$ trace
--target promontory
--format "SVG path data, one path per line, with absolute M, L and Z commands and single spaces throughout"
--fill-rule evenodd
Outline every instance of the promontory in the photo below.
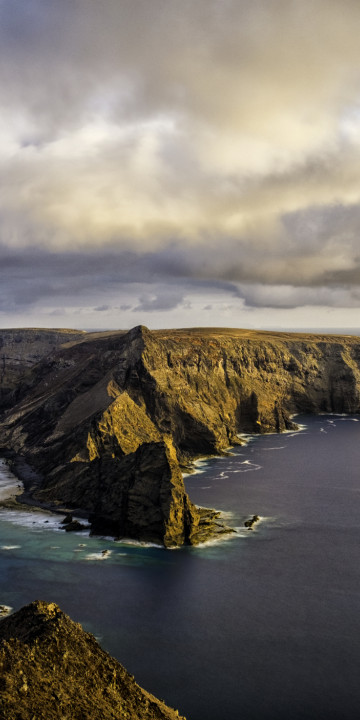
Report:
M 27 491 L 36 502 L 86 511 L 94 531 L 161 543 L 167 547 L 198 543 L 211 536 L 228 532 L 215 512 L 195 507 L 186 494 L 181 471 L 197 457 L 220 454 L 241 440 L 241 433 L 279 432 L 295 427 L 291 416 L 297 413 L 356 413 L 360 411 L 360 338 L 349 336 L 281 333 L 217 328 L 151 331 L 141 325 L 129 331 L 86 334 L 81 332 L 16 330 L 19 360 L 6 373 L 6 331 L 0 331 L 0 339 L 3 349 L 1 384 L 4 389 L 0 446 L 13 460 L 13 467 L 25 481 Z M 43 337 L 43 346 L 37 349 L 36 361 L 29 360 L 25 350 L 31 346 L 31 333 Z M 60 335 L 46 343 L 46 332 Z

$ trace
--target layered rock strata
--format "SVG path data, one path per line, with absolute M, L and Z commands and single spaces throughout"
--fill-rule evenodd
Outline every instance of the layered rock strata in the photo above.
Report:
M 123 666 L 101 649 L 93 636 L 87 633 L 60 610 L 56 604 L 39 602 L 34 602 L 8 617 L 0 621 L 0 717 L 9 720 L 32 720 L 36 719 L 57 720 L 64 717 L 73 720 L 129 720 L 181 720 L 178 712 L 173 710 L 137 685 L 134 679 Z
M 60 349 L 33 368 L 26 393 L 5 417 L 2 428 L 3 445 L 21 455 L 32 468 L 31 492 L 39 502 L 64 502 L 67 506 L 84 508 L 90 515 L 95 529 L 162 543 L 169 547 L 187 543 L 196 543 L 224 530 L 216 514 L 196 509 L 186 495 L 179 467 L 200 456 L 218 454 L 239 441 L 239 434 L 277 432 L 293 428 L 292 414 L 326 412 L 355 413 L 360 411 L 360 339 L 354 337 L 324 336 L 217 329 L 150 331 L 140 325 L 129 332 L 90 336 Z

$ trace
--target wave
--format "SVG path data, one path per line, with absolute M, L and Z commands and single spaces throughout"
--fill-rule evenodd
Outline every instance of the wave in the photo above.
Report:
M 297 437 L 301 437 L 302 435 L 306 435 L 309 433 L 305 432 L 306 425 L 305 427 L 305 425 L 302 427 L 305 429 L 298 432 L 288 431 L 285 432 L 288 433 L 289 438 Z
M 45 530 L 50 530 L 53 532 L 59 532 L 64 533 L 64 527 L 61 523 L 62 515 L 53 513 L 49 511 L 19 510 L 21 511 L 10 509 L 0 509 L 0 520 L 3 521 L 26 528 L 35 532 L 41 532 Z M 76 535 L 83 535 L 88 536 L 90 531 L 88 530 L 83 530 L 73 533 Z M 83 518 L 76 518 L 74 515 L 74 520 L 78 520 L 83 522 Z
M 129 538 L 123 538 L 113 541 L 119 546 L 123 545 L 126 546 L 131 546 L 139 548 L 155 548 L 164 549 L 164 546 L 159 544 L 143 541 L 139 541 Z
M 235 527 L 233 528 L 234 532 L 227 534 L 222 534 L 213 538 L 209 538 L 209 539 L 203 542 L 190 547 L 192 551 L 196 551 L 201 550 L 208 547 L 212 547 L 222 545 L 226 542 L 232 541 L 238 538 L 238 534 Z
M 242 473 L 256 471 L 262 469 L 263 466 L 260 465 L 250 461 L 251 460 L 245 460 L 238 464 L 245 467 L 238 468 L 234 470 L 228 470 L 229 473 L 232 474 Z
M 267 451 L 280 450 L 284 449 L 288 446 L 278 446 L 280 447 L 263 448 L 262 449 L 263 451 Z
M 1 547 L 0 545 L 0 550 L 8 551 L 21 548 L 21 546 L 19 545 L 2 545 Z
M 85 557 L 84 559 L 87 560 L 91 560 L 100 561 L 108 559 L 111 555 L 112 554 L 112 550 L 108 549 L 104 549 L 103 551 L 97 552 L 88 553 Z

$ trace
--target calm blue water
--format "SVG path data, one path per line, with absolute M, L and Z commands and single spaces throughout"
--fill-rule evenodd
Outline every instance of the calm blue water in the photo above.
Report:
M 358 717 L 360 702 L 359 668 L 360 650 L 360 573 L 358 555 L 360 532 L 360 419 L 323 416 L 300 419 L 307 426 L 302 432 L 256 438 L 230 456 L 200 464 L 201 473 L 185 478 L 190 497 L 197 503 L 233 512 L 232 523 L 240 527 L 248 516 L 259 514 L 263 519 L 254 531 L 243 531 L 232 541 L 204 548 L 167 551 L 155 548 L 133 547 L 55 530 L 53 519 L 17 515 L 18 525 L 5 519 L 7 514 L 0 513 L 0 602 L 16 608 L 36 598 L 54 601 L 100 639 L 102 646 L 121 661 L 144 687 L 179 709 L 190 720 L 353 720 Z M 100 552 L 108 547 L 113 553 L 103 560 Z

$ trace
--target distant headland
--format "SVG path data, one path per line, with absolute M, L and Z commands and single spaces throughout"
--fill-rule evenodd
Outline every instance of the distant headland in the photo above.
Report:
M 130 330 L 93 333 L 71 330 L 19 329 L 0 331 L 0 369 L 1 447 L 10 459 L 14 470 L 25 483 L 25 500 L 67 510 L 79 510 L 87 515 L 93 531 L 160 543 L 167 548 L 196 543 L 231 532 L 215 511 L 198 508 L 188 499 L 181 474 L 197 457 L 223 454 L 230 446 L 241 443 L 241 434 L 279 432 L 294 428 L 292 416 L 297 413 L 356 413 L 360 411 L 360 338 L 355 336 L 259 331 L 245 329 L 201 328 L 150 331 L 143 325 Z

